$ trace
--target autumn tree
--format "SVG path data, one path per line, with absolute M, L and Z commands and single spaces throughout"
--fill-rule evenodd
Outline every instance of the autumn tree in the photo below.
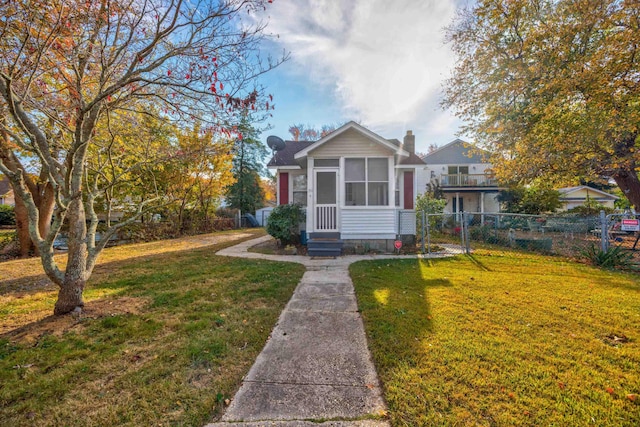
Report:
M 454 108 L 468 124 L 465 130 L 494 152 L 492 160 L 500 177 L 508 181 L 514 179 L 523 182 L 540 175 L 552 183 L 574 183 L 581 178 L 611 177 L 636 208 L 640 210 L 640 181 L 638 177 L 640 162 L 640 78 L 640 2 L 628 0 L 519 0 L 505 1 L 481 0 L 460 12 L 448 31 L 448 39 L 458 58 L 457 66 L 447 85 L 445 106 Z
M 560 197 L 560 193 L 556 190 L 541 182 L 537 182 L 526 186 L 514 184 L 499 192 L 497 199 L 502 205 L 503 212 L 540 215 L 542 213 L 554 212 L 561 207 Z
M 113 109 L 106 111 L 100 124 L 96 128 L 87 156 L 87 183 L 91 185 L 95 194 L 93 208 L 99 216 L 104 218 L 107 227 L 111 226 L 112 219 L 135 216 L 139 205 L 144 204 L 150 209 L 156 206 L 170 203 L 169 183 L 175 181 L 175 177 L 169 174 L 181 165 L 179 129 L 156 116 L 157 108 L 149 106 L 147 111 L 143 112 Z M 150 203 L 151 197 L 156 202 Z
M 0 159 L 0 169 L 10 180 L 16 195 L 27 208 L 30 238 L 38 250 L 47 276 L 60 288 L 53 313 L 62 314 L 83 308 L 83 291 L 102 249 L 117 231 L 143 214 L 146 207 L 162 196 L 150 180 L 150 190 L 128 218 L 112 226 L 96 241 L 98 222 L 96 206 L 106 187 L 116 185 L 102 175 L 109 162 L 92 162 L 98 154 L 108 160 L 110 146 L 95 146 L 94 139 L 112 111 L 133 111 L 145 114 L 158 110 L 157 119 L 183 122 L 202 120 L 213 134 L 232 137 L 239 110 L 267 114 L 268 103 L 254 79 L 283 60 L 261 62 L 258 55 L 265 25 L 256 20 L 242 18 L 268 6 L 264 0 L 185 1 L 179 0 L 15 0 L 0 3 L 0 109 L 4 116 L 0 126 L 7 137 L 0 139 L 3 155 Z M 28 184 L 27 167 L 16 160 L 27 159 L 41 167 L 43 181 L 51 186 L 55 203 L 53 219 L 48 230 L 41 229 L 36 193 Z M 64 225 L 68 230 L 68 253 L 65 267 L 61 267 L 53 257 L 53 242 Z M 124 169 L 123 179 L 152 169 L 145 160 L 139 169 L 134 162 Z M 119 147 L 125 150 L 140 149 L 137 143 Z
M 260 183 L 264 195 L 264 199 L 265 203 L 270 203 L 275 205 L 277 201 L 277 191 L 276 186 L 277 184 L 275 175 L 268 177 L 263 177 Z
M 5 126 L 0 126 L 0 161 L 13 171 L 22 170 L 32 172 L 23 174 L 24 183 L 32 196 L 35 207 L 38 212 L 38 227 L 41 235 L 46 235 L 49 229 L 55 204 L 53 187 L 49 181 L 46 171 L 42 168 L 37 167 L 29 169 L 24 163 L 26 159 L 20 157 L 14 150 L 18 147 L 11 143 L 9 135 L 5 130 Z M 33 253 L 38 253 L 38 248 L 34 245 L 29 232 L 29 220 L 27 207 L 20 197 L 15 197 L 15 224 L 20 257 L 26 257 Z M 5 119 L 0 111 L 0 121 Z
M 233 146 L 233 175 L 235 182 L 228 189 L 226 197 L 228 205 L 232 208 L 238 209 L 244 213 L 253 213 L 264 204 L 265 195 L 261 184 L 262 176 L 266 174 L 264 160 L 267 155 L 267 149 L 259 139 L 258 131 L 251 125 L 250 116 L 245 116 L 239 127 L 240 132 Z
M 289 132 L 291 136 L 294 141 L 315 141 L 320 139 L 332 132 L 336 129 L 342 125 L 324 125 L 318 129 L 309 125 L 299 124 L 295 124 L 289 127 Z
M 163 175 L 166 190 L 167 206 L 175 211 L 177 225 L 183 228 L 187 212 L 201 220 L 207 221 L 218 206 L 227 189 L 234 181 L 232 170 L 233 148 L 233 140 L 226 138 L 216 138 L 210 133 L 202 130 L 197 124 L 191 129 L 180 131 L 178 135 L 178 151 L 167 169 L 168 173 Z

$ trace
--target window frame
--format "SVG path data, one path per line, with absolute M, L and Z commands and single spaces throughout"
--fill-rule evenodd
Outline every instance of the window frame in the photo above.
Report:
M 344 157 L 344 177 L 343 186 L 344 194 L 342 198 L 343 206 L 347 208 L 393 208 L 395 204 L 390 195 L 391 183 L 390 172 L 389 157 L 379 156 L 366 156 L 362 157 Z M 349 160 L 365 160 L 364 170 L 365 174 L 364 181 L 347 180 L 347 164 Z M 386 181 L 374 180 L 369 180 L 369 160 L 374 159 L 384 160 L 386 165 Z M 347 204 L 347 184 L 359 183 L 364 184 L 364 204 Z M 374 183 L 386 184 L 385 204 L 369 204 L 369 185 Z
M 290 196 L 291 203 L 295 203 L 296 198 L 295 197 L 296 194 L 304 194 L 304 204 L 300 205 L 303 207 L 307 207 L 308 203 L 308 177 L 306 173 L 302 173 L 298 174 L 290 174 L 291 186 L 290 184 L 291 192 L 291 198 Z M 295 182 L 297 177 L 303 177 L 305 184 L 305 190 L 296 190 Z

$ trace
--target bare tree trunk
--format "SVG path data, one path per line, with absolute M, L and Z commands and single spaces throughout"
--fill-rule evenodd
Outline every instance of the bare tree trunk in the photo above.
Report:
M 27 176 L 27 187 L 31 194 L 39 214 L 38 221 L 38 226 L 41 236 L 45 236 L 48 234 L 50 227 L 55 205 L 55 196 L 53 187 L 50 183 L 40 184 L 33 184 Z M 17 196 L 15 202 L 16 229 L 18 238 L 20 257 L 26 257 L 32 254 L 39 255 L 38 247 L 34 244 L 29 233 L 29 224 L 28 211 L 23 201 Z
M 637 212 L 640 212 L 640 180 L 637 173 L 633 170 L 620 170 L 613 175 L 613 178 L 625 196 L 635 208 Z
M 18 239 L 19 251 L 20 257 L 28 257 L 35 248 L 35 246 L 32 241 L 29 232 L 29 222 L 27 209 L 24 203 L 20 197 L 15 197 L 15 211 L 16 231 Z
M 84 307 L 84 303 L 82 295 L 88 275 L 87 268 L 87 248 L 86 237 L 87 233 L 86 220 L 83 204 L 79 196 L 70 203 L 67 217 L 69 226 L 68 251 L 68 255 L 67 264 L 54 309 L 54 314 L 59 315 L 65 314 Z
M 34 181 L 33 177 L 23 172 L 23 177 L 26 187 L 30 193 L 38 211 L 38 226 L 41 236 L 46 236 L 49 230 L 55 205 L 55 192 L 53 186 L 49 183 L 47 174 L 41 171 L 39 182 Z M 18 196 L 19 192 L 14 183 L 10 181 L 12 187 L 16 195 L 15 203 L 16 228 L 18 239 L 20 257 L 27 257 L 33 252 L 37 255 L 39 255 L 38 247 L 33 242 L 29 233 L 29 215 L 28 210 L 23 200 Z M 14 172 L 26 170 L 21 163 L 19 158 L 14 155 L 9 148 L 11 146 L 7 132 L 0 126 L 0 132 L 1 136 L 0 143 L 0 158 L 8 168 Z M 0 119 L 0 125 L 4 125 L 5 119 L 3 115 Z
M 55 192 L 53 187 L 48 181 L 47 183 L 38 185 L 38 188 L 40 195 L 37 205 L 39 213 L 39 222 L 38 226 L 42 236 L 48 235 L 50 228 L 55 206 Z
M 74 281 L 70 281 L 69 282 L 65 274 L 65 281 L 63 285 L 59 290 L 57 300 L 54 307 L 54 315 L 62 315 L 67 314 L 76 310 L 82 310 L 84 306 L 84 302 L 82 296 L 86 281 L 81 279 Z

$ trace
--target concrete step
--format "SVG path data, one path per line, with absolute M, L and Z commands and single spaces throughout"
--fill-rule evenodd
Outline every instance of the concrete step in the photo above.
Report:
M 322 238 L 315 238 L 307 241 L 307 252 L 309 256 L 341 256 L 344 241 L 338 239 Z
M 310 240 L 315 239 L 334 239 L 339 240 L 341 236 L 339 232 L 311 232 L 313 233 L 309 233 L 309 238 Z

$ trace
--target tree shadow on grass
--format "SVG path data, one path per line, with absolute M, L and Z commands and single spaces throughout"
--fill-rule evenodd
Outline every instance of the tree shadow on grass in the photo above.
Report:
M 452 282 L 445 277 L 434 277 L 425 274 L 425 269 L 431 269 L 435 260 L 403 260 L 392 263 L 378 261 L 367 264 L 357 263 L 350 269 L 358 298 L 358 304 L 363 317 L 372 353 L 379 372 L 391 372 L 400 364 L 412 366 L 417 365 L 425 339 L 434 332 L 434 323 L 430 293 L 436 289 L 453 286 Z

